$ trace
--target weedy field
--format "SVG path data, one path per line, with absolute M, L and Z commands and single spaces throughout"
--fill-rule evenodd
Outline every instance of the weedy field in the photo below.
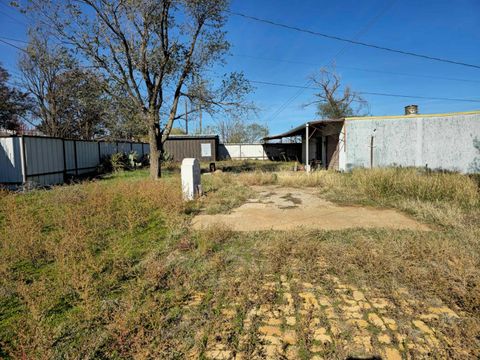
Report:
M 340 359 L 368 356 L 389 359 L 412 358 L 478 358 L 480 346 L 480 200 L 478 180 L 458 174 L 431 173 L 414 169 L 358 170 L 348 174 L 320 171 L 309 175 L 286 171 L 292 164 L 246 162 L 219 164 L 225 171 L 202 177 L 205 196 L 189 204 L 181 201 L 179 173 L 173 168 L 158 182 L 149 181 L 146 171 L 120 173 L 103 179 L 22 194 L 0 192 L 0 358 L 45 359 L 86 358 L 121 359 L 181 359 L 185 358 L 218 359 Z M 310 230 L 239 232 L 220 226 L 194 232 L 190 225 L 193 216 L 200 213 L 217 214 L 228 212 L 256 196 L 254 186 L 309 187 L 321 198 L 346 205 L 360 205 L 397 209 L 430 227 L 430 231 L 371 229 L 358 228 L 335 231 L 314 231 Z

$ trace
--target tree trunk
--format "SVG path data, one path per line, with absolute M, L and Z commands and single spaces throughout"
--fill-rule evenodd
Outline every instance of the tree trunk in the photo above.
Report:
M 150 151 L 150 176 L 152 180 L 158 180 L 161 176 L 161 151 L 162 153 L 161 135 L 159 129 L 158 119 L 155 113 L 150 112 L 147 116 L 148 116 L 148 128 Z

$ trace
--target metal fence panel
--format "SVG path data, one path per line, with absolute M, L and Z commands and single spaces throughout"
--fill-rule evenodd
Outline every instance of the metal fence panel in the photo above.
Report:
M 64 143 L 65 150 L 66 168 L 66 173 L 69 174 L 75 174 L 76 170 L 75 149 L 75 141 L 71 140 L 65 140 Z
M 101 158 L 112 155 L 112 154 L 117 153 L 117 146 L 115 142 L 100 142 L 100 154 Z
M 54 138 L 30 137 L 24 137 L 23 139 L 25 152 L 26 172 L 27 181 L 31 176 L 39 176 L 56 173 L 63 173 L 64 169 L 63 148 L 63 140 Z
M 77 150 L 76 152 L 77 158 L 78 174 L 84 174 L 93 171 L 100 163 L 98 142 L 88 141 L 76 141 L 76 146 Z
M 128 154 L 131 152 L 132 146 L 131 148 L 131 143 L 127 142 L 118 142 L 118 152 L 122 152 L 126 154 Z
M 141 157 L 143 156 L 143 152 L 142 145 L 141 143 L 133 143 L 132 145 L 134 153 L 135 151 L 139 157 Z
M 51 185 L 63 183 L 67 175 L 80 175 L 95 172 L 103 156 L 108 156 L 118 152 L 130 153 L 132 149 L 137 152 L 139 156 L 149 153 L 149 144 L 124 142 L 106 142 L 88 141 L 36 136 L 11 136 L 0 138 L 0 183 L 21 184 L 24 180 L 41 185 Z
M 21 183 L 23 179 L 22 174 L 21 151 L 20 147 L 21 143 L 20 138 L 16 137 L 6 137 L 4 138 L 0 138 L 0 183 Z

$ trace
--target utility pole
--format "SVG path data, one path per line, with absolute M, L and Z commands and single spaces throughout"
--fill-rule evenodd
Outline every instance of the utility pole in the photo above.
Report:
M 199 131 L 200 129 L 199 133 L 202 134 L 202 112 L 200 104 L 199 107 Z
M 188 134 L 188 108 L 187 99 L 185 99 L 185 130 L 187 136 Z

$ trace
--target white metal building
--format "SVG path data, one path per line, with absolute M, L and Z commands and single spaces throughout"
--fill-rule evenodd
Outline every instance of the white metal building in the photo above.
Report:
M 464 173 L 480 172 L 478 165 L 480 161 L 480 110 L 471 112 L 438 114 L 413 114 L 398 116 L 353 117 L 341 119 L 313 121 L 302 125 L 285 133 L 265 138 L 266 141 L 288 137 L 302 137 L 302 161 L 314 166 L 345 171 L 360 167 L 385 167 L 392 166 L 415 167 L 425 167 L 430 169 L 456 171 Z

